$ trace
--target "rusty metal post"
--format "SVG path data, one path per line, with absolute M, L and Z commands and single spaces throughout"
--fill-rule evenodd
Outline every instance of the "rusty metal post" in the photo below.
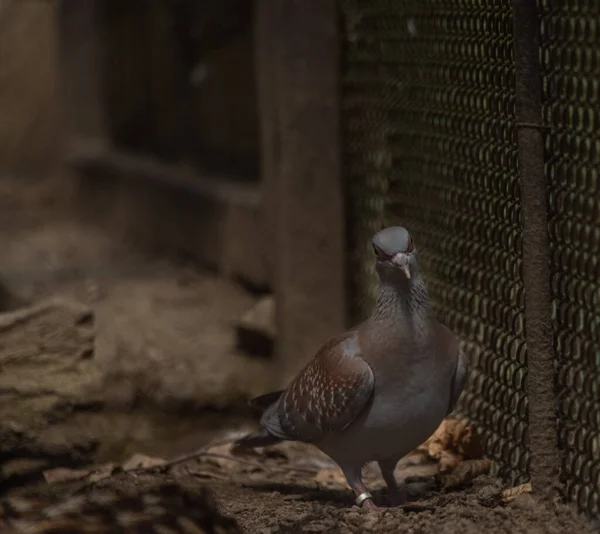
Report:
M 277 352 L 280 364 L 279 381 L 284 383 L 311 357 L 322 342 L 345 326 L 345 276 L 344 198 L 340 149 L 340 53 L 337 2 L 333 0 L 258 0 L 256 7 L 258 35 L 257 58 L 259 98 L 262 139 L 262 165 L 268 221 L 265 245 L 274 261 L 272 265 L 277 311 Z
M 544 169 L 544 145 L 542 129 L 542 94 L 539 58 L 539 18 L 536 2 L 531 0 L 513 0 L 516 101 L 516 110 L 518 134 L 518 149 L 523 228 L 523 270 L 525 289 L 526 338 L 528 353 L 527 391 L 529 402 L 529 446 L 531 458 L 530 471 L 531 481 L 536 493 L 544 497 L 551 498 L 555 496 L 559 486 L 559 457 L 557 437 L 554 356 L 551 317 L 550 266 L 550 251 L 548 231 L 547 184 Z

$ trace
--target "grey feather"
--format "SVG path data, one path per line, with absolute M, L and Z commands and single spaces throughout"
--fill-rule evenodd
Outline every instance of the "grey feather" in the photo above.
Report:
M 386 228 L 377 233 L 372 239 L 372 243 L 380 249 L 381 251 L 390 256 L 398 252 L 405 252 L 409 247 L 411 240 L 410 234 L 405 228 L 397 226 Z
M 454 410 L 462 392 L 466 384 L 470 368 L 469 361 L 463 350 L 459 346 L 457 350 L 458 354 L 457 363 L 454 375 L 452 379 L 450 399 L 448 414 L 449 414 Z

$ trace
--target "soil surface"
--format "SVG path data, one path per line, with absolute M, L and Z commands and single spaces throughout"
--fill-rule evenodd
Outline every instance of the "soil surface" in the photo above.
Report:
M 540 504 L 531 494 L 522 494 L 509 504 L 501 504 L 502 482 L 492 476 L 481 476 L 461 489 L 445 492 L 441 490 L 432 475 L 437 469 L 431 465 L 407 466 L 399 465 L 395 476 L 407 484 L 410 500 L 401 507 L 387 507 L 384 485 L 376 468 L 367 465 L 365 472 L 365 482 L 374 495 L 379 511 L 369 512 L 357 508 L 338 468 L 325 456 L 310 446 L 286 443 L 246 456 L 231 455 L 230 447 L 226 445 L 211 449 L 213 456 L 204 456 L 166 469 L 160 467 L 144 471 L 120 473 L 95 484 L 76 486 L 76 493 L 90 498 L 97 492 L 144 495 L 162 485 L 172 483 L 187 491 L 198 492 L 208 490 L 216 503 L 218 515 L 235 520 L 243 533 L 254 534 L 309 533 L 390 533 L 435 534 L 524 533 L 532 534 L 593 533 L 593 527 L 578 518 L 571 508 L 560 504 Z M 65 492 L 65 488 L 47 486 L 41 491 L 54 493 L 53 500 Z M 172 508 L 171 513 L 188 514 L 192 513 Z M 73 494 L 73 486 L 68 486 L 68 494 Z

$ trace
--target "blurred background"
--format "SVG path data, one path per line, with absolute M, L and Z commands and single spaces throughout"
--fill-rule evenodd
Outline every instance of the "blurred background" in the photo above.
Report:
M 0 451 L 0 488 L 7 489 L 35 479 L 48 467 L 117 460 L 137 451 L 164 456 L 190 451 L 227 430 L 252 425 L 246 404 L 250 397 L 286 383 L 330 335 L 366 317 L 378 291 L 369 238 L 384 225 L 405 224 L 415 237 L 424 274 L 438 317 L 460 335 L 474 368 L 459 410 L 482 430 L 488 455 L 497 461 L 501 475 L 515 483 L 539 477 L 558 481 L 567 498 L 592 517 L 600 514 L 600 324 L 598 320 L 600 243 L 598 173 L 600 158 L 600 9 L 595 1 L 351 0 L 312 2 L 273 0 L 0 0 Z

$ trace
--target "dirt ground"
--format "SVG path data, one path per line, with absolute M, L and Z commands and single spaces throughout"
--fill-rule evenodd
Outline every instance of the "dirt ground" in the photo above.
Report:
M 501 482 L 492 477 L 479 477 L 473 485 L 462 490 L 445 493 L 440 491 L 431 475 L 433 466 L 399 466 L 396 472 L 398 480 L 414 480 L 408 484 L 411 500 L 402 508 L 388 508 L 376 513 L 359 510 L 352 502 L 352 497 L 338 468 L 328 462 L 328 458 L 309 446 L 284 444 L 267 452 L 271 457 L 258 456 L 253 466 L 207 458 L 179 471 L 197 478 L 205 473 L 207 464 L 218 464 L 217 474 L 227 470 L 226 479 L 208 482 L 225 514 L 237 519 L 245 532 L 266 533 L 316 532 L 345 533 L 375 532 L 388 533 L 399 532 L 427 534 L 437 532 L 460 533 L 474 533 L 483 531 L 491 533 L 526 532 L 530 533 L 587 532 L 569 510 L 560 506 L 552 508 L 541 507 L 529 494 L 522 495 L 509 505 L 500 505 Z M 384 485 L 376 468 L 367 466 L 364 482 L 373 490 L 378 505 L 386 506 Z M 314 469 L 316 474 L 301 471 Z
M 251 424 L 239 408 L 246 398 L 261 391 L 268 363 L 236 352 L 233 323 L 257 298 L 244 290 L 211 274 L 163 259 L 141 257 L 96 229 L 82 227 L 67 218 L 45 218 L 43 206 L 56 213 L 56 204 L 39 196 L 27 206 L 16 203 L 12 213 L 6 195 L 1 217 L 4 223 L 0 235 L 4 255 L 0 275 L 8 295 L 4 300 L 6 309 L 16 308 L 52 295 L 62 295 L 86 303 L 98 317 L 94 357 L 101 372 L 97 386 L 106 393 L 104 411 L 94 419 L 105 435 L 119 435 L 98 451 L 94 462 L 122 462 L 131 454 L 140 453 L 169 459 L 203 445 L 226 431 L 239 431 Z M 250 534 L 301 533 L 409 533 L 413 534 L 548 533 L 594 532 L 568 506 L 538 503 L 534 496 L 524 493 L 509 503 L 502 502 L 503 482 L 486 475 L 451 491 L 443 491 L 433 476 L 435 465 L 399 466 L 396 476 L 408 484 L 410 501 L 401 508 L 386 508 L 382 481 L 376 469 L 366 469 L 365 481 L 383 510 L 373 513 L 358 510 L 339 470 L 329 459 L 310 446 L 285 444 L 247 456 L 233 455 L 227 444 L 210 450 L 199 457 L 167 467 L 160 459 L 155 467 L 141 470 L 112 467 L 110 476 L 94 477 L 85 472 L 74 481 L 58 482 L 39 481 L 31 487 L 11 487 L 10 495 L 41 496 L 45 507 L 53 503 L 53 512 L 35 516 L 21 506 L 17 522 L 4 518 L 14 532 L 51 532 L 35 526 L 59 517 L 55 503 L 75 498 L 79 504 L 64 512 L 80 526 L 91 508 L 84 506 L 98 492 L 142 496 L 167 482 L 194 493 L 207 489 L 214 499 L 218 513 L 239 525 L 200 530 L 181 526 L 183 520 L 204 506 L 202 502 L 180 506 L 164 503 L 164 514 L 175 514 L 178 527 L 160 532 L 242 532 Z M 152 532 L 136 529 L 130 524 L 91 532 Z M 22 224 L 11 226 L 18 211 Z M 85 532 L 77 529 L 54 532 Z
M 310 533 L 391 533 L 432 534 L 442 532 L 450 534 L 504 533 L 553 534 L 577 532 L 583 534 L 591 533 L 595 530 L 577 517 L 570 507 L 558 504 L 547 505 L 539 504 L 531 494 L 522 494 L 509 504 L 501 503 L 502 483 L 494 477 L 482 476 L 462 488 L 446 492 L 441 490 L 431 475 L 436 469 L 432 466 L 399 466 L 395 475 L 408 484 L 409 500 L 403 507 L 386 508 L 384 485 L 376 469 L 369 466 L 365 469 L 365 482 L 373 493 L 381 511 L 369 512 L 354 507 L 350 492 L 345 486 L 341 472 L 329 459 L 309 446 L 294 444 L 283 444 L 250 456 L 232 456 L 227 445 L 212 449 L 214 456 L 204 456 L 166 469 L 160 466 L 143 471 L 122 472 L 95 484 L 57 486 L 53 490 L 53 501 L 66 492 L 79 495 L 71 498 L 86 501 L 96 494 L 146 495 L 161 485 L 172 484 L 183 490 L 198 494 L 208 490 L 217 509 L 210 512 L 214 519 L 233 519 L 240 530 L 218 530 L 218 532 L 239 532 L 251 534 Z M 197 502 L 194 510 L 172 506 L 164 513 L 189 518 L 203 506 Z M 152 532 L 152 530 L 115 530 L 109 532 Z M 193 530 L 176 530 L 176 532 L 197 532 Z

